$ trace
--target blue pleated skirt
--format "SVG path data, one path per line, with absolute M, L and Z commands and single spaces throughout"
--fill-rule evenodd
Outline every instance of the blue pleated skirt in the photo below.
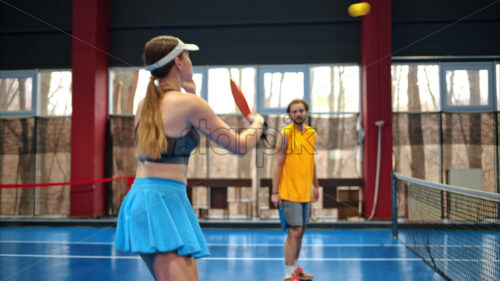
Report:
M 158 178 L 136 178 L 130 190 L 122 203 L 118 216 L 115 240 L 115 249 L 135 253 L 149 253 L 177 251 L 178 255 L 199 258 L 210 255 L 198 221 L 186 194 L 186 185 L 180 181 Z

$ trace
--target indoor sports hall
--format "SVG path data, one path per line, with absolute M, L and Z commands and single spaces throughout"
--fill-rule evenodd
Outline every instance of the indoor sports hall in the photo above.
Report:
M 264 1 L 122 0 L 0 0 L 0 280 L 122 281 L 137 280 L 215 281 L 456 280 L 500 280 L 500 154 L 499 150 L 500 72 L 500 0 L 365 0 Z

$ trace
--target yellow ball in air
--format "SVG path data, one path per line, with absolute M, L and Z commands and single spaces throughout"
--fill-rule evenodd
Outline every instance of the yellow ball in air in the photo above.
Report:
M 367 15 L 370 11 L 370 4 L 365 2 L 363 2 L 359 3 L 353 4 L 349 6 L 348 11 L 349 15 L 353 17 L 358 17 Z

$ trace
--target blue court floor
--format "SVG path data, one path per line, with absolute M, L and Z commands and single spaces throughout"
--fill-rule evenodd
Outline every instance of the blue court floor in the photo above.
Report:
M 46 281 L 50 280 L 93 281 L 104 280 L 108 281 L 153 280 L 141 259 L 137 256 L 113 250 L 114 228 L 68 228 L 52 227 L 14 228 L 0 228 L 0 280 L 15 280 Z M 353 280 L 443 280 L 437 273 L 392 237 L 390 230 L 308 230 L 303 240 L 303 245 L 299 262 L 306 271 L 315 275 L 315 281 Z M 205 229 L 204 233 L 212 256 L 198 260 L 200 281 L 214 281 L 218 280 L 231 281 L 283 281 L 284 271 L 283 244 L 287 233 L 279 230 L 233 230 Z

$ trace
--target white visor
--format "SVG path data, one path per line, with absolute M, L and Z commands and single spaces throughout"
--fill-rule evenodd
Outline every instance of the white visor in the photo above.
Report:
M 178 43 L 176 47 L 169 53 L 164 57 L 155 63 L 150 65 L 146 66 L 145 70 L 151 71 L 155 70 L 167 64 L 180 54 L 185 50 L 192 51 L 198 51 L 199 49 L 198 45 L 192 44 L 186 44 L 179 39 L 177 39 Z

